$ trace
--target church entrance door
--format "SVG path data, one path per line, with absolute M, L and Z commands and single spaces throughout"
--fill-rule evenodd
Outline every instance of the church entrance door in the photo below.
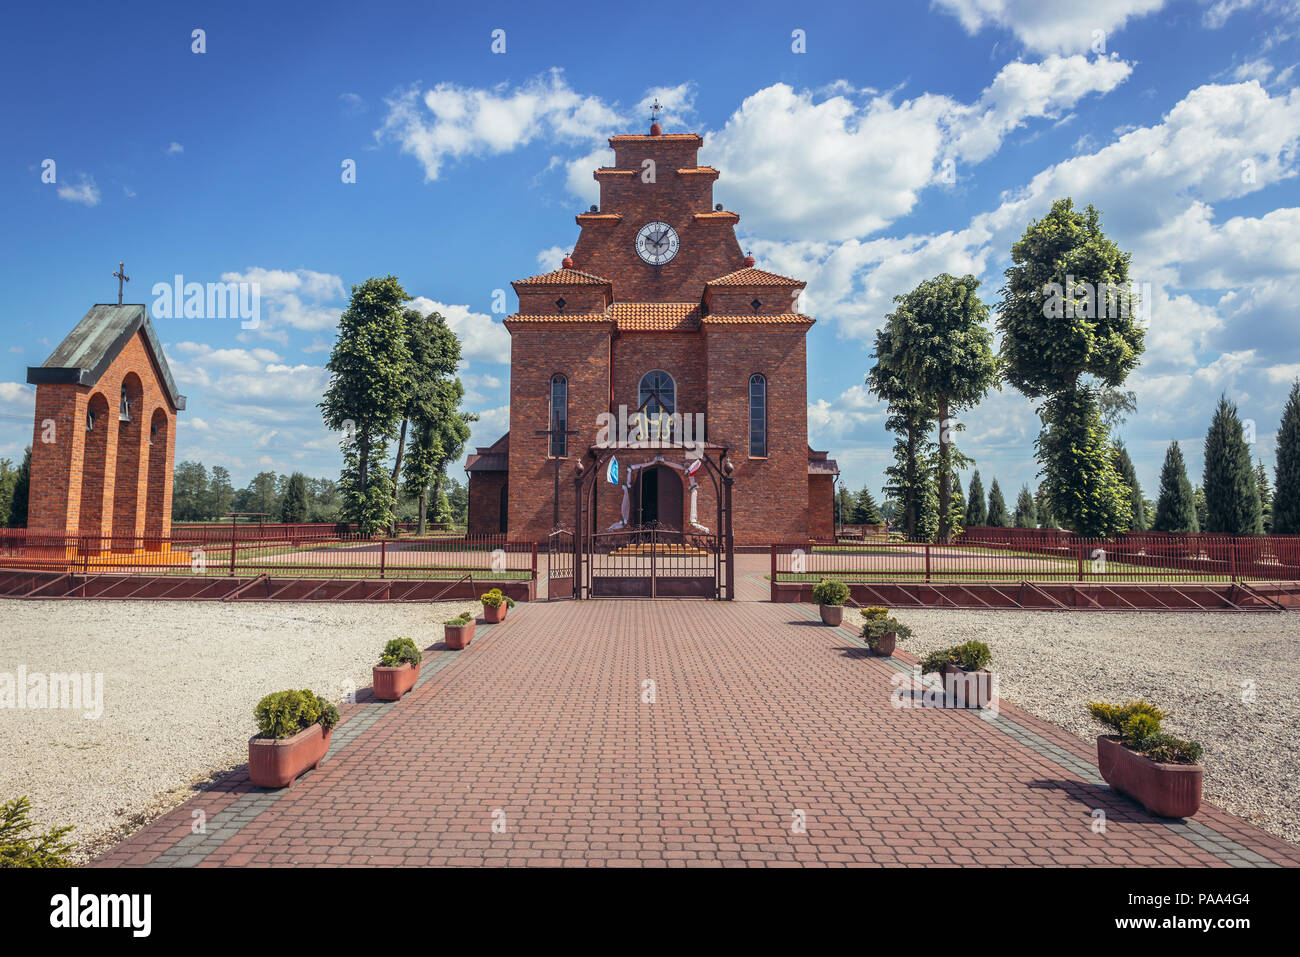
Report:
M 640 524 L 644 526 L 655 525 L 665 532 L 681 532 L 683 525 L 683 493 L 682 480 L 676 472 L 663 465 L 641 470 L 638 478 L 639 490 Z

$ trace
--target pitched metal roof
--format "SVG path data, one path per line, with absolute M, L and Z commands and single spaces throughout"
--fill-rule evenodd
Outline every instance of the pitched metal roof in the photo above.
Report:
M 137 331 L 143 331 L 146 344 L 161 376 L 161 384 L 177 411 L 185 408 L 186 398 L 178 392 L 164 353 L 150 321 L 145 306 L 141 304 L 95 304 L 40 367 L 27 367 L 27 382 L 31 384 L 54 383 L 72 383 L 83 386 L 94 386 Z

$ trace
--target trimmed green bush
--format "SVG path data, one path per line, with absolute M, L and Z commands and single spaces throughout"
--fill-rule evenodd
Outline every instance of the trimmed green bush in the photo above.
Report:
M 470 612 L 463 612 L 457 617 L 444 622 L 445 625 L 454 626 L 462 626 L 468 624 L 474 619 Z
M 1093 718 L 1118 734 L 1125 746 L 1159 763 L 1193 764 L 1198 762 L 1203 752 L 1202 746 L 1197 742 L 1183 740 L 1160 731 L 1161 723 L 1168 714 L 1140 699 L 1117 705 L 1101 702 L 1090 702 L 1088 707 Z
M 849 598 L 850 594 L 848 586 L 841 580 L 829 578 L 823 578 L 813 587 L 813 599 L 816 604 L 832 606 L 843 606 Z
M 40 825 L 27 819 L 31 802 L 24 796 L 9 801 L 0 807 L 0 868 L 62 868 L 76 866 L 66 855 L 77 845 L 61 840 L 74 829 L 70 826 L 50 828 L 43 833 L 28 834 Z
M 387 667 L 394 667 L 409 664 L 413 666 L 422 663 L 422 652 L 411 638 L 402 637 L 390 640 L 385 646 L 380 658 L 380 666 Z
M 954 664 L 968 671 L 980 670 L 988 667 L 992 660 L 991 650 L 985 643 L 973 640 L 960 645 L 934 651 L 920 661 L 922 673 L 940 672 L 946 664 Z
M 870 617 L 865 620 L 862 631 L 862 637 L 872 649 L 876 648 L 881 637 L 891 631 L 895 633 L 896 639 L 900 641 L 910 637 L 913 633 L 910 627 L 892 617 Z
M 864 618 L 868 620 L 877 619 L 881 619 L 889 617 L 889 610 L 881 606 L 870 606 L 861 610 Z
M 298 690 L 293 689 L 267 694 L 253 710 L 260 737 L 279 739 L 287 738 L 318 723 L 327 731 L 340 720 L 337 708 L 308 689 Z

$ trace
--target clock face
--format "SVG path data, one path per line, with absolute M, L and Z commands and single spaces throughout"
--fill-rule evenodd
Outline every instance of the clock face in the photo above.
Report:
M 666 223 L 655 221 L 645 225 L 638 231 L 635 242 L 635 247 L 638 254 L 646 263 L 653 265 L 662 265 L 673 259 L 679 250 L 680 242 L 678 235 L 674 229 Z

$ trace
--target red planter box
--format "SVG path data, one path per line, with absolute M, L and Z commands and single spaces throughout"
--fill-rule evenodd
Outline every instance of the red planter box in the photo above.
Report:
M 381 700 L 398 700 L 415 685 L 419 674 L 419 665 L 404 664 L 400 666 L 374 666 L 372 670 L 372 684 L 375 697 Z
M 1158 763 L 1127 748 L 1115 736 L 1099 736 L 1097 740 L 1099 768 L 1103 778 L 1113 790 L 1137 800 L 1149 812 L 1158 816 L 1180 818 L 1190 817 L 1198 811 L 1201 803 L 1203 767 L 1199 765 L 1171 764 Z
M 449 650 L 460 650 L 466 647 L 473 639 L 476 621 L 470 621 L 464 626 L 444 625 L 444 641 Z
M 291 786 L 293 781 L 306 770 L 316 768 L 328 752 L 331 730 L 324 730 L 318 723 L 285 739 L 264 738 L 255 736 L 249 740 L 249 773 L 252 783 L 261 787 L 276 788 Z
M 504 602 L 494 608 L 485 605 L 483 609 L 484 613 L 484 618 L 487 623 L 498 623 L 504 620 L 508 606 Z

